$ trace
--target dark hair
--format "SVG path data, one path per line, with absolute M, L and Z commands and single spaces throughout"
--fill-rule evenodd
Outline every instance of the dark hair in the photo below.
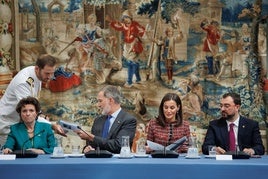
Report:
M 223 95 L 222 98 L 226 98 L 230 96 L 233 100 L 234 102 L 234 104 L 239 105 L 241 105 L 241 99 L 239 94 L 235 93 L 227 93 Z
M 182 113 L 182 103 L 180 97 L 175 93 L 167 93 L 162 99 L 162 100 L 159 107 L 159 114 L 157 118 L 155 119 L 158 121 L 159 125 L 161 125 L 163 128 L 166 124 L 165 117 L 164 115 L 163 108 L 165 102 L 168 101 L 172 100 L 176 102 L 177 106 L 180 106 L 180 108 L 178 112 L 177 112 L 175 117 L 176 121 L 176 126 L 180 126 L 181 125 L 183 120 Z
M 16 111 L 20 114 L 21 112 L 21 108 L 26 105 L 30 104 L 34 105 L 37 112 L 38 114 L 41 110 L 41 107 L 39 101 L 34 97 L 29 96 L 25 98 L 22 98 L 19 102 L 16 107 Z
M 47 65 L 51 67 L 54 67 L 55 66 L 57 61 L 56 62 L 56 58 L 48 54 L 43 54 L 41 55 L 37 58 L 36 65 L 37 66 L 41 69 L 42 69 Z
M 104 97 L 110 98 L 114 99 L 115 103 L 120 104 L 121 100 L 121 92 L 119 90 L 116 86 L 109 85 L 104 87 L 100 90 L 104 93 Z

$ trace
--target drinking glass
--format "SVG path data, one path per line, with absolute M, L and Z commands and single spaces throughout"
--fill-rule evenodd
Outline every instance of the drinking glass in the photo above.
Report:
M 72 145 L 72 154 L 79 154 L 80 153 L 79 150 L 80 146 L 76 145 Z
M 120 157 L 126 158 L 124 157 L 130 157 L 131 155 L 129 141 L 129 136 L 122 136 L 122 141 L 121 146 Z
M 54 147 L 53 154 L 53 156 L 59 157 L 63 157 L 64 155 L 63 149 L 64 148 L 60 147 L 56 146 L 58 147 Z
M 136 153 L 139 155 L 145 155 L 146 154 L 146 150 L 145 145 L 146 142 L 144 138 L 140 138 L 138 141 L 136 149 Z
M 189 147 L 187 152 L 187 156 L 190 157 L 198 157 L 198 149 L 195 147 Z
M 212 145 L 209 145 L 208 148 L 209 152 L 209 156 L 214 157 L 212 156 L 216 156 L 216 146 Z

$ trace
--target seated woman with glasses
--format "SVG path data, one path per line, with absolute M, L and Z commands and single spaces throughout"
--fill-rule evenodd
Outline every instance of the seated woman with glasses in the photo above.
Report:
M 167 93 L 162 99 L 162 100 L 159 107 L 159 112 L 158 116 L 154 119 L 150 120 L 147 126 L 147 140 L 160 144 L 164 146 L 167 146 L 173 143 L 179 139 L 185 136 L 188 138 L 190 137 L 190 131 L 189 122 L 184 120 L 183 121 L 182 112 L 182 103 L 180 98 L 177 94 L 173 93 Z M 181 153 L 186 153 L 188 149 L 188 141 L 185 141 L 177 150 L 176 152 Z M 152 152 L 152 149 L 147 146 L 146 147 L 146 152 L 148 153 Z

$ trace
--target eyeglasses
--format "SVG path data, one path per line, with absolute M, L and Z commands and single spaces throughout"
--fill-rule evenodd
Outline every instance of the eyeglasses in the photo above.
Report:
M 168 142 L 170 145 L 171 141 L 173 134 L 173 126 L 174 125 L 170 124 L 169 129 L 169 137 Z

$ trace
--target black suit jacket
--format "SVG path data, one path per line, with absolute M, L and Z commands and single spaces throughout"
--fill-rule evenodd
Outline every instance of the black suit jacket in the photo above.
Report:
M 107 150 L 113 153 L 120 153 L 122 136 L 129 136 L 130 140 L 130 147 L 131 147 L 135 134 L 137 122 L 136 123 L 136 118 L 125 111 L 121 110 L 118 115 L 111 127 L 108 135 L 107 139 L 102 138 L 102 133 L 105 121 L 107 119 L 107 115 L 103 115 L 95 119 L 91 130 L 91 133 L 95 135 L 94 140 L 92 141 L 87 141 L 87 145 L 90 145 L 95 148 L 99 147 L 101 151 L 102 150 Z
M 244 117 L 240 116 L 238 131 L 238 143 L 240 151 L 241 151 L 245 148 L 253 148 L 255 152 L 256 155 L 263 155 L 264 153 L 264 148 L 261 137 L 258 122 L 255 121 Z M 210 145 L 214 145 L 222 148 L 226 151 L 230 150 L 229 149 L 229 141 L 228 128 L 226 120 L 225 120 L 221 118 L 221 119 L 210 121 L 209 126 L 202 146 L 202 150 L 203 154 L 208 155 L 208 146 Z

